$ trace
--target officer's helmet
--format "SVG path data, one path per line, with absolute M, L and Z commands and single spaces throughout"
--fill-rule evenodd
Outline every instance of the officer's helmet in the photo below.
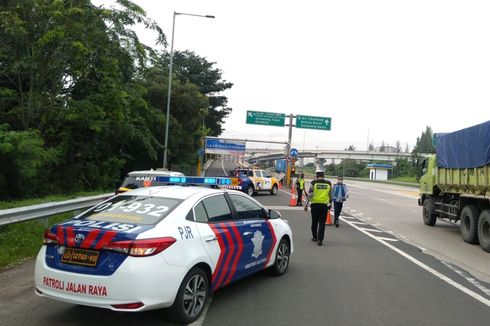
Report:
M 319 177 L 324 177 L 324 171 L 320 169 L 319 169 L 315 171 L 316 176 Z

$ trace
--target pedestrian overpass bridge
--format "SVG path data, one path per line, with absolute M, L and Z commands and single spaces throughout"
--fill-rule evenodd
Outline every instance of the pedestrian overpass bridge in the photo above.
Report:
M 316 149 L 314 150 L 309 150 L 299 151 L 298 158 L 330 159 L 347 159 L 371 161 L 388 161 L 393 162 L 398 158 L 411 158 L 412 154 L 410 153 L 398 152 L 360 151 L 336 150 L 330 150 Z M 284 150 L 263 148 L 264 149 L 252 148 L 247 148 L 245 159 L 255 162 L 270 161 L 284 158 L 285 154 Z M 422 154 L 422 156 L 427 156 L 427 154 Z

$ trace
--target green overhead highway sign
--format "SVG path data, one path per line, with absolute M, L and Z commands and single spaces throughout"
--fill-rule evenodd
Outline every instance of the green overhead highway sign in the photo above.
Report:
M 310 129 L 327 130 L 331 130 L 331 118 L 329 117 L 318 117 L 314 116 L 296 115 L 296 127 L 299 128 Z
M 263 125 L 274 126 L 285 127 L 285 119 L 286 115 L 285 114 L 269 112 L 253 111 L 247 111 L 247 115 L 246 122 L 248 124 L 254 124 Z

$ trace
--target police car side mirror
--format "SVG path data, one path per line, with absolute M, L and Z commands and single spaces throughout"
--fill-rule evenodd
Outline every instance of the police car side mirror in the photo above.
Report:
M 281 217 L 281 214 L 277 211 L 273 210 L 269 210 L 269 218 L 272 219 L 276 219 Z

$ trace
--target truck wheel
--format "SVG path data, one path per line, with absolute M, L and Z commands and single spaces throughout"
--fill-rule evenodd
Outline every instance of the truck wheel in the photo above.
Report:
M 490 252 L 490 209 L 486 209 L 480 214 L 478 222 L 478 238 L 482 249 L 488 252 Z
M 278 187 L 277 184 L 274 184 L 271 190 L 271 195 L 276 195 L 278 191 Z
M 435 205 L 433 199 L 429 197 L 425 199 L 423 206 L 423 219 L 425 224 L 430 226 L 434 226 L 436 222 L 437 218 L 437 216 L 435 213 Z
M 468 243 L 473 244 L 478 244 L 478 234 L 477 229 L 478 223 L 478 219 L 480 212 L 476 206 L 472 205 L 466 205 L 462 210 L 460 216 L 460 230 L 463 240 Z
M 253 196 L 254 192 L 254 189 L 252 185 L 249 185 L 247 189 L 247 193 L 249 196 Z

